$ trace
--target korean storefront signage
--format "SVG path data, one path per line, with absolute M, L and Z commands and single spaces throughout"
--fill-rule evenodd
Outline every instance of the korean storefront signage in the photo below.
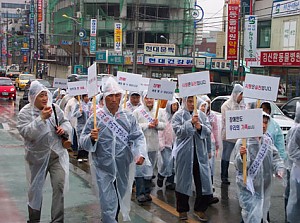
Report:
M 227 33 L 226 50 L 226 59 L 229 60 L 236 60 L 238 55 L 238 30 L 239 10 L 239 5 L 235 4 L 228 4 L 228 21 L 226 33 Z
M 123 65 L 124 63 L 124 57 L 122 56 L 115 56 L 109 55 L 108 58 L 108 64 Z
M 175 56 L 175 44 L 165 44 L 149 43 L 145 43 L 144 46 L 144 54 L 147 55 L 166 55 Z
M 132 65 L 133 63 L 133 55 L 125 55 L 124 58 L 124 65 Z M 143 64 L 144 56 L 142 55 L 137 55 L 137 64 Z
M 115 23 L 114 26 L 114 51 L 118 52 L 122 52 L 122 23 Z
M 158 56 L 149 56 L 145 55 L 144 65 L 151 66 L 167 66 L 186 67 L 192 67 L 193 65 L 193 58 L 187 57 L 176 57 Z
M 100 63 L 107 63 L 107 58 L 108 60 L 107 54 L 108 56 L 108 52 L 107 50 L 105 51 L 100 51 L 96 52 L 96 61 Z
M 296 50 L 292 51 L 262 51 L 261 53 L 260 60 L 260 64 L 264 66 L 300 66 L 300 50 Z
M 296 15 L 300 14 L 300 0 L 288 0 L 278 2 L 280 1 L 273 2 L 272 15 L 272 17 L 282 17 L 287 16 Z
M 90 26 L 90 36 L 92 37 L 96 37 L 97 35 L 97 19 L 91 19 Z
M 246 15 L 245 18 L 245 22 L 244 41 L 244 57 L 246 61 L 255 61 L 256 59 L 256 52 L 257 34 L 257 16 L 253 15 Z
M 43 20 L 43 0 L 38 0 L 37 15 L 38 22 L 42 22 Z

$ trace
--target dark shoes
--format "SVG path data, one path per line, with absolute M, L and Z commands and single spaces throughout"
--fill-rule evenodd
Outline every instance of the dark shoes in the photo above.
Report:
M 219 202 L 219 198 L 215 197 L 213 197 L 208 201 L 208 205 L 210 205 L 215 204 Z
M 137 198 L 137 202 L 141 205 L 145 203 L 146 201 L 147 203 L 147 197 L 146 199 L 145 195 L 141 194 L 143 195 L 138 196 Z
M 179 212 L 179 219 L 182 220 L 187 220 L 188 219 L 187 212 Z
M 168 190 L 175 190 L 176 184 L 174 183 L 167 185 L 166 188 Z
M 162 178 L 158 177 L 157 180 L 157 185 L 158 187 L 162 187 L 163 185 L 164 178 Z
M 152 200 L 152 198 L 150 194 L 146 194 L 145 197 L 147 202 L 151 202 Z

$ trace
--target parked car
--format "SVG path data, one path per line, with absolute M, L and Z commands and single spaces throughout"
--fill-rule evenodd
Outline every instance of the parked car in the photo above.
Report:
M 283 113 L 290 118 L 293 119 L 295 118 L 296 103 L 299 102 L 300 102 L 300 97 L 296 97 L 291 99 L 290 100 L 281 106 L 281 108 L 280 108 Z
M 19 104 L 19 111 L 27 104 L 29 103 L 28 98 L 29 87 L 27 83 L 27 86 L 25 87 L 23 97 L 20 99 Z M 53 94 L 53 93 L 56 89 L 57 88 L 53 88 L 49 82 L 49 81 L 42 79 L 30 79 L 30 80 L 29 84 L 30 83 L 33 81 L 38 81 L 46 87 L 47 87 L 49 91 Z
M 230 95 L 233 89 L 233 85 L 221 83 L 213 82 L 210 83 L 211 89 L 211 93 L 207 95 L 212 99 L 218 96 Z
M 30 79 L 34 79 L 35 77 L 34 75 L 30 74 L 20 74 L 18 78 L 16 78 L 15 83 L 16 88 L 19 90 L 24 90 L 27 83 Z
M 15 82 L 16 78 L 18 78 L 20 74 L 20 72 L 16 72 L 10 71 L 11 72 L 6 72 L 5 76 L 11 79 L 13 83 L 14 87 L 15 86 Z
M 290 118 L 284 115 L 284 114 L 278 107 L 274 102 L 270 102 L 271 106 L 271 116 L 279 125 L 283 132 L 284 136 L 285 137 L 289 129 L 294 125 L 294 121 Z M 226 96 L 219 96 L 212 100 L 211 105 L 211 110 L 214 111 L 219 112 L 219 115 L 221 115 L 221 107 L 224 102 L 230 98 L 230 96 L 228 95 Z M 254 99 L 250 99 L 244 98 L 246 105 L 253 105 L 256 100 Z
M 0 77 L 0 97 L 2 98 L 6 98 L 16 100 L 16 89 L 11 79 L 6 77 Z

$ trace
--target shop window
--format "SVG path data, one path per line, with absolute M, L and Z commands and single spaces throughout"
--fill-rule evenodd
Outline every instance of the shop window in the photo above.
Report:
M 283 35 L 283 50 L 295 50 L 296 36 L 296 25 L 297 27 L 296 21 L 292 20 L 288 21 L 285 21 L 283 25 L 284 26 Z
M 271 21 L 259 21 L 258 24 L 258 40 L 257 47 L 260 48 L 270 48 L 271 36 Z

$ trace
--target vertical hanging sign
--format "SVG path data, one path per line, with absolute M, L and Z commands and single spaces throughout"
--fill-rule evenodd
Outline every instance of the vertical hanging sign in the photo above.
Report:
M 122 52 L 122 23 L 115 23 L 114 26 L 114 51 L 117 52 Z
M 245 17 L 245 21 L 244 40 L 244 57 L 246 61 L 256 61 L 256 52 L 257 34 L 257 16 L 253 15 L 246 15 Z
M 238 31 L 239 11 L 239 5 L 237 4 L 228 4 L 228 21 L 226 33 L 227 33 L 226 38 L 227 38 L 226 43 L 226 59 L 229 60 L 237 60 L 238 58 Z
M 91 19 L 90 34 L 90 52 L 91 54 L 95 54 L 97 46 L 96 35 L 97 37 L 97 19 Z
M 43 0 L 38 0 L 37 12 L 37 16 L 38 22 L 42 22 L 43 20 Z

